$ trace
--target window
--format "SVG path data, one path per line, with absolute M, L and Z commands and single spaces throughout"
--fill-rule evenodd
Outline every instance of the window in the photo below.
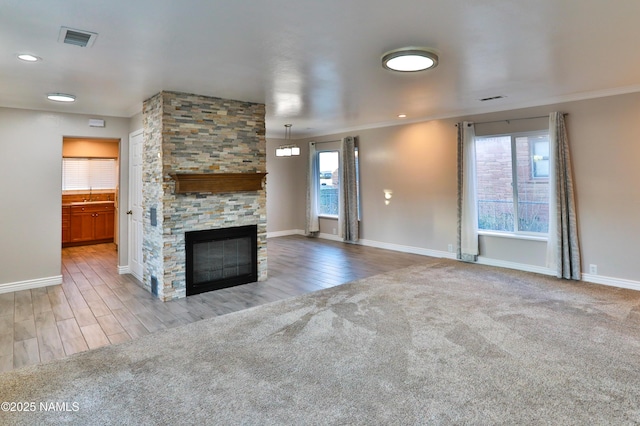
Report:
M 549 178 L 549 143 L 548 139 L 538 138 L 538 140 L 534 140 L 531 145 L 533 150 L 532 157 L 532 170 L 534 178 Z
M 330 216 L 337 217 L 339 213 L 339 151 L 318 151 L 318 159 L 320 175 L 319 184 L 319 191 L 318 214 L 321 216 Z
M 319 174 L 318 189 L 318 215 L 326 217 L 338 218 L 339 214 L 340 180 L 340 150 L 317 151 L 317 157 Z M 355 147 L 356 196 L 357 200 L 358 219 L 361 219 L 360 215 L 361 209 L 360 205 L 359 154 L 358 147 Z
M 63 158 L 62 183 L 62 190 L 90 190 L 115 189 L 117 185 L 116 159 L 99 159 L 77 158 Z
M 518 233 L 546 234 L 548 232 L 549 202 L 549 185 L 548 181 L 549 165 L 549 140 L 547 132 L 538 132 L 495 136 L 479 137 L 475 139 L 478 207 L 478 229 L 488 231 Z

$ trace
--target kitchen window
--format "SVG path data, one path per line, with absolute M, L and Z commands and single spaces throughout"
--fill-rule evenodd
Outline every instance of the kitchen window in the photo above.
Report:
M 96 190 L 115 189 L 117 185 L 117 165 L 115 159 L 79 158 L 63 158 L 62 177 L 62 191 L 77 190 Z

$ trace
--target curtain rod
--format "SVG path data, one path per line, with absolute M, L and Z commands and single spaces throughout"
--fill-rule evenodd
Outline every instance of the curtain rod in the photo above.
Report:
M 330 143 L 341 142 L 341 140 L 334 140 L 330 141 L 321 141 L 311 142 L 311 144 L 326 143 Z
M 550 115 L 546 115 L 542 116 L 528 117 L 520 118 L 506 119 L 489 121 L 481 122 L 474 122 L 472 123 L 476 125 L 479 124 L 488 124 L 501 122 L 505 122 L 509 123 L 511 121 L 527 120 L 536 119 L 548 118 L 549 116 Z M 564 116 L 570 115 L 567 113 L 563 113 Z M 455 124 L 456 128 L 459 124 Z

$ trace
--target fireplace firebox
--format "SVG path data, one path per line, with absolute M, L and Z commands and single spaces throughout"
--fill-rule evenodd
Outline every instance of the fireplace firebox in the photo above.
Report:
M 188 232 L 185 233 L 186 254 L 186 295 L 188 296 L 257 281 L 257 225 L 246 226 Z

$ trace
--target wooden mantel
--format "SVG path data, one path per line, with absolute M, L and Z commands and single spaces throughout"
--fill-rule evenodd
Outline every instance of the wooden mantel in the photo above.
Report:
M 248 191 L 258 191 L 262 189 L 262 182 L 267 173 L 259 172 L 257 173 L 170 173 L 170 175 L 175 181 L 175 193 L 218 193 Z

